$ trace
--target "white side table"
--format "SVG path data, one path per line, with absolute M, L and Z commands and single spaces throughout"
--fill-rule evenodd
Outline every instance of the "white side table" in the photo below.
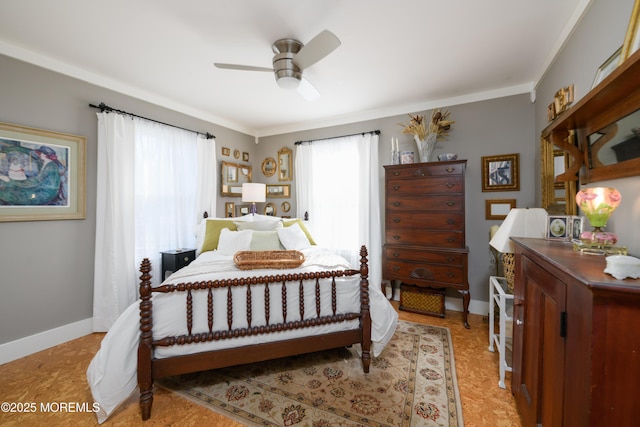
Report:
M 489 351 L 494 352 L 494 342 L 499 351 L 500 377 L 498 384 L 502 389 L 506 388 L 504 380 L 505 376 L 505 372 L 512 372 L 512 356 L 511 351 L 512 347 L 511 343 L 513 326 L 512 327 L 513 313 L 513 294 L 506 293 L 507 287 L 507 283 L 505 278 L 496 276 L 490 276 L 490 296 L 489 301 L 490 305 L 489 318 Z M 499 333 L 495 333 L 494 329 L 494 303 L 498 305 L 499 309 Z

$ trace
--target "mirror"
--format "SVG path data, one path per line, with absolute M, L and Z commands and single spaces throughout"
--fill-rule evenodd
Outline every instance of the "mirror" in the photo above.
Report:
M 569 167 L 569 156 L 565 151 L 561 150 L 554 146 L 549 138 L 541 138 L 541 157 L 542 161 L 541 172 L 542 206 L 549 214 L 560 215 L 577 215 L 577 207 L 575 201 L 577 175 L 574 180 L 566 181 L 560 181 L 556 178 L 565 173 Z M 571 135 L 569 140 L 573 141 L 573 135 Z
M 285 147 L 278 151 L 278 181 L 292 181 L 292 150 Z
M 640 157 L 640 110 L 639 110 L 587 136 L 588 144 L 588 148 L 587 165 L 589 169 L 609 166 L 613 165 Z
M 252 182 L 252 167 L 248 165 L 243 165 L 222 161 L 221 164 L 221 196 L 229 196 L 240 197 L 242 194 L 242 183 Z
M 264 215 L 271 216 L 276 216 L 276 208 L 274 203 L 266 203 L 264 210 Z
M 268 157 L 263 161 L 262 166 L 262 171 L 265 176 L 269 177 L 274 175 L 276 171 L 276 162 L 274 158 Z

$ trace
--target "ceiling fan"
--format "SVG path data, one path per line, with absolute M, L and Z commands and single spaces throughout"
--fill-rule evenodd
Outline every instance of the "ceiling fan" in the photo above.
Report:
M 286 89 L 297 89 L 302 96 L 309 100 L 319 98 L 319 92 L 308 80 L 303 77 L 303 71 L 316 63 L 334 51 L 342 43 L 331 31 L 323 30 L 305 45 L 299 41 L 291 38 L 279 39 L 273 43 L 272 50 L 275 54 L 272 61 L 272 68 L 220 63 L 214 63 L 216 68 L 250 71 L 264 71 L 273 72 L 279 87 Z

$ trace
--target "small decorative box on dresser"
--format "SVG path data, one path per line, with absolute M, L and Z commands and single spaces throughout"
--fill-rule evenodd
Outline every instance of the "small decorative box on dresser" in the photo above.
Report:
M 452 288 L 458 290 L 463 298 L 463 320 L 465 327 L 469 327 L 467 318 L 470 298 L 468 280 L 468 250 L 465 239 L 465 176 L 466 160 L 434 162 L 385 166 L 385 216 L 385 242 L 383 250 L 383 277 L 388 280 L 397 280 L 403 283 L 420 287 L 443 288 Z M 400 309 L 406 309 L 401 304 Z
M 573 251 L 570 244 L 542 239 L 514 238 L 515 246 L 516 269 L 514 292 L 513 361 L 512 388 L 523 426 L 625 426 L 638 425 L 640 415 L 640 279 L 618 280 L 604 273 L 606 261 L 604 256 L 597 256 Z

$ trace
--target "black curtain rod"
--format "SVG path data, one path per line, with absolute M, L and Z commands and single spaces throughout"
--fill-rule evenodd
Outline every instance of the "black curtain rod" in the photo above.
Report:
M 176 128 L 196 133 L 197 134 L 206 136 L 207 139 L 213 139 L 216 137 L 209 133 L 204 133 L 185 128 L 162 122 L 156 120 L 141 116 L 121 110 L 115 109 L 110 107 L 103 103 L 98 104 L 100 105 L 89 104 L 89 106 L 93 108 L 97 108 L 101 109 L 101 112 L 113 112 L 143 119 L 157 123 Z
M 297 141 L 293 144 L 298 145 L 305 143 L 319 141 L 323 140 L 334 139 L 352 136 L 359 135 L 372 134 L 380 135 L 380 130 L 372 130 L 374 131 L 363 132 L 346 135 L 337 136 L 333 137 L 325 138 L 321 138 L 317 140 Z

